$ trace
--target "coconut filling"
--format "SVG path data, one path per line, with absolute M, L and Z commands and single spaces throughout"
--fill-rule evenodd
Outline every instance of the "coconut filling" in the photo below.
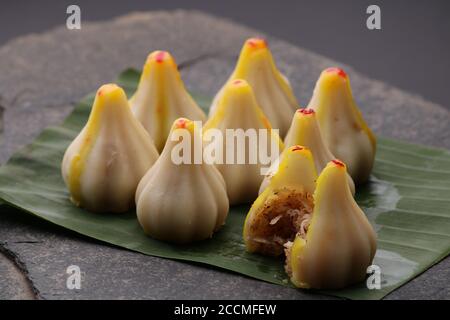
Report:
M 286 270 L 289 275 L 291 274 L 289 259 L 290 260 L 291 247 L 296 236 L 306 239 L 308 229 L 313 209 L 313 199 L 312 195 L 306 192 L 301 192 L 286 188 L 276 190 L 267 198 L 262 207 L 256 214 L 250 231 L 251 237 L 255 251 L 266 255 L 277 256 L 284 253 L 286 257 Z

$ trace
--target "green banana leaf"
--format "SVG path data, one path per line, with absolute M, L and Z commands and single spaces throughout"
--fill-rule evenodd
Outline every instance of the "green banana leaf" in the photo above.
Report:
M 179 246 L 157 241 L 145 236 L 137 221 L 134 211 L 124 214 L 94 214 L 74 206 L 69 200 L 69 195 L 60 174 L 60 164 L 65 150 L 86 122 L 94 95 L 91 94 L 80 102 L 62 125 L 47 128 L 29 145 L 17 152 L 0 170 L 0 198 L 8 204 L 58 225 L 96 239 L 145 254 L 175 259 L 198 262 L 233 271 L 250 277 L 285 286 L 291 286 L 284 271 L 282 258 L 272 258 L 246 253 L 242 238 L 242 227 L 249 205 L 232 207 L 225 226 L 212 239 L 189 245 Z M 448 255 L 450 246 L 450 151 L 411 144 L 380 138 L 371 182 L 357 189 L 356 199 L 367 215 L 378 235 L 378 249 L 374 262 L 381 270 L 381 289 L 368 289 L 365 282 L 342 290 L 320 292 L 340 297 L 363 299 L 379 299 L 419 274 Z M 120 75 L 118 82 L 130 95 L 135 91 L 140 73 L 130 69 Z M 206 109 L 210 100 L 206 98 L 196 97 L 199 104 Z

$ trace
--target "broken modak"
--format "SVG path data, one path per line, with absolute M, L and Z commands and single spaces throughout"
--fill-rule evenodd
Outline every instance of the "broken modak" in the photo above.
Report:
M 286 257 L 285 268 L 293 284 L 297 287 L 323 289 L 342 288 L 363 280 L 366 274 L 366 269 L 372 262 L 376 249 L 376 235 L 366 217 L 353 198 L 349 187 L 345 164 L 338 160 L 331 160 L 320 174 L 315 185 L 315 177 L 312 173 L 315 168 L 311 152 L 303 147 L 295 146 L 288 148 L 282 159 L 278 170 L 271 180 L 268 186 L 253 204 L 247 216 L 244 226 L 244 240 L 248 251 L 277 256 L 284 252 Z
M 124 212 L 134 207 L 134 197 L 137 185 L 146 172 L 158 158 L 158 153 L 151 138 L 139 122 L 132 115 L 125 92 L 115 84 L 106 84 L 98 89 L 90 115 L 86 124 L 79 134 L 69 146 L 66 151 L 61 166 L 63 178 L 70 192 L 72 202 L 76 205 L 95 212 Z
M 277 256 L 283 253 L 285 243 L 292 240 L 294 235 L 298 232 L 305 231 L 314 205 L 313 196 L 317 174 L 312 154 L 310 150 L 302 146 L 290 146 L 282 154 L 278 169 L 267 187 L 258 197 L 253 204 L 247 216 L 244 226 L 243 236 L 248 251 Z
M 319 176 L 314 194 L 314 209 L 306 233 L 297 233 L 293 241 L 285 244 L 286 264 L 286 270 L 293 284 L 303 288 L 314 288 L 339 289 L 364 280 L 366 275 L 367 267 L 372 263 L 376 250 L 376 234 L 364 213 L 357 204 L 352 196 L 348 187 L 348 182 L 345 164 L 338 160 L 332 160 Z

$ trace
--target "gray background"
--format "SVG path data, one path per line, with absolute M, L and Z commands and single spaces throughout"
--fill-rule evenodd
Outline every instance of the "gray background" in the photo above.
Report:
M 197 9 L 225 17 L 324 55 L 352 66 L 359 71 L 373 78 L 381 80 L 440 104 L 450 110 L 447 93 L 448 89 L 448 73 L 450 69 L 450 1 L 440 0 L 425 1 L 401 0 L 388 1 L 376 0 L 327 0 L 266 1 L 244 0 L 188 0 L 148 1 L 130 0 L 124 1 L 90 0 L 43 0 L 37 1 L 10 0 L 3 2 L 0 14 L 0 45 L 19 35 L 42 31 L 65 24 L 67 5 L 78 4 L 82 11 L 82 21 L 105 20 L 131 11 L 180 8 Z M 367 17 L 365 10 L 370 3 L 380 5 L 382 12 L 382 31 L 370 31 L 364 26 Z

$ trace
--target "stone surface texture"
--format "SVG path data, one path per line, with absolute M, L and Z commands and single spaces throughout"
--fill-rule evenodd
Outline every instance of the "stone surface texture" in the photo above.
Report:
M 243 41 L 250 36 L 260 35 L 267 38 L 278 66 L 289 77 L 301 105 L 306 105 L 321 70 L 330 66 L 342 66 L 350 76 L 355 97 L 366 119 L 377 134 L 412 142 L 450 148 L 450 113 L 440 106 L 426 101 L 418 96 L 404 92 L 381 82 L 366 77 L 350 67 L 240 25 L 195 11 L 131 13 L 111 21 L 82 24 L 82 29 L 75 31 L 60 27 L 41 34 L 34 34 L 13 40 L 0 48 L 0 106 L 4 108 L 0 163 L 5 163 L 15 150 L 28 143 L 45 127 L 61 122 L 72 109 L 74 103 L 103 84 L 114 80 L 118 73 L 128 67 L 140 68 L 149 52 L 158 49 L 170 50 L 180 65 L 184 81 L 191 91 L 207 96 L 213 96 L 231 72 Z M 198 264 L 188 263 L 147 256 L 104 244 L 42 221 L 19 211 L 0 205 L 0 299 L 203 299 L 326 299 L 330 297 L 273 285 Z M 390 294 L 386 299 L 450 299 L 450 258 L 447 258 L 407 284 Z M 69 290 L 66 286 L 68 265 L 79 265 L 82 271 L 82 290 Z

